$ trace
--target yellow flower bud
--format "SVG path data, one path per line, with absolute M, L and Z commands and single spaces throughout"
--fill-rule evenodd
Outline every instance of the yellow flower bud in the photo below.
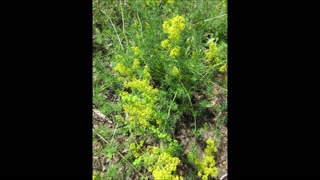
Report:
M 176 47 L 172 49 L 171 48 L 170 55 L 172 57 L 179 57 L 180 55 L 180 47 L 176 46 L 178 47 Z
M 175 66 L 174 66 L 171 72 L 172 75 L 175 76 L 179 75 L 179 69 Z
M 171 45 L 168 39 L 165 39 L 167 40 L 164 40 L 161 42 L 161 46 L 164 48 L 170 48 L 171 46 Z

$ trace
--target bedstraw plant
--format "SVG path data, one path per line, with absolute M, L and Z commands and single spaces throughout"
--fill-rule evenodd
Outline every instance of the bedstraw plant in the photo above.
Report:
M 99 124 L 95 131 L 94 142 L 96 143 L 102 140 L 104 143 L 101 151 L 94 152 L 94 155 L 102 155 L 108 158 L 106 172 L 94 172 L 94 179 L 106 179 L 138 177 L 142 179 L 174 179 L 179 180 L 190 178 L 177 169 L 187 165 L 200 179 L 217 178 L 218 170 L 214 156 L 217 152 L 217 146 L 212 139 L 217 138 L 216 133 L 226 122 L 226 102 L 218 103 L 212 100 L 218 99 L 217 88 L 224 98 L 227 94 L 227 17 L 226 0 L 202 1 L 194 0 L 187 1 L 179 0 L 116 0 L 112 1 L 98 0 L 93 0 L 93 94 L 93 100 L 94 108 L 99 110 L 113 122 L 108 126 Z M 191 143 L 194 145 L 192 152 L 187 152 L 187 147 L 177 135 L 181 125 L 187 125 Z M 218 124 L 214 130 L 202 124 L 206 119 L 205 113 L 213 113 Z M 207 131 L 212 131 L 213 137 L 206 140 L 206 147 L 202 148 L 198 142 Z M 114 175 L 121 172 L 121 177 Z M 188 158 L 183 157 L 188 153 Z

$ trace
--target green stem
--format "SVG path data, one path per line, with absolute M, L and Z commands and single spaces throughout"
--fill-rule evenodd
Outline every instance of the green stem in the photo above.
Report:
M 185 87 L 181 81 L 180 79 L 180 82 L 186 93 L 188 97 L 188 99 L 192 109 L 192 113 L 194 118 L 195 130 L 196 131 L 197 130 L 196 117 L 194 113 L 194 110 L 193 105 L 191 101 L 191 99 L 188 92 Z
M 170 106 L 168 112 L 167 118 L 169 118 L 170 115 L 171 105 Z M 173 103 L 176 97 L 177 93 L 177 92 L 176 92 L 172 101 Z
M 124 23 L 125 25 L 124 20 L 124 15 L 123 11 L 122 4 L 121 0 L 120 1 L 120 6 L 122 18 L 123 32 L 124 35 L 126 40 L 127 47 L 129 47 L 128 41 L 125 30 L 125 26 Z

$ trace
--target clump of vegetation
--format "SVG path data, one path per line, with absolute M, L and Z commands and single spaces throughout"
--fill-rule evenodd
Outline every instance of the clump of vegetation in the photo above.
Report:
M 93 155 L 106 157 L 103 169 L 94 171 L 94 179 L 121 179 L 137 176 L 141 179 L 186 179 L 199 177 L 203 179 L 216 178 L 218 174 L 218 169 L 214 157 L 217 152 L 217 147 L 213 140 L 221 138 L 220 129 L 227 121 L 227 17 L 226 0 L 203 1 L 161 0 L 121 0 L 115 1 L 93 0 L 93 7 L 93 44 L 93 108 L 101 112 L 108 121 L 99 124 L 95 123 L 93 143 L 100 143 L 100 148 L 94 149 Z M 176 136 L 183 129 L 177 128 L 182 124 L 186 125 L 193 145 L 192 152 L 188 152 L 188 159 L 183 158 L 187 148 L 182 140 Z M 211 133 L 210 138 L 206 140 L 206 148 L 202 147 L 198 140 L 203 139 L 206 133 Z M 185 165 L 192 172 L 187 175 L 177 171 Z M 210 123 L 205 114 L 216 118 Z M 209 129 L 208 123 L 212 124 Z

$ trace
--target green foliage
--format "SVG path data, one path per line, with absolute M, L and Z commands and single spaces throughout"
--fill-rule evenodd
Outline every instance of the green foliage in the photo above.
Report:
M 108 158 L 112 158 L 113 156 L 117 151 L 117 144 L 113 142 L 108 143 L 105 147 L 104 150 L 103 150 L 106 155 Z
M 197 148 L 195 144 L 193 143 L 191 144 L 192 150 L 188 153 L 187 158 L 189 163 L 193 165 L 194 165 L 194 164 L 199 157 L 200 155 L 198 151 L 197 152 Z
M 188 161 L 195 166 L 195 167 L 198 171 L 198 173 L 197 175 L 203 179 L 201 180 L 207 180 L 210 175 L 212 178 L 216 178 L 218 174 L 218 168 L 216 167 L 216 163 L 214 159 L 213 153 L 217 152 L 217 149 L 215 145 L 213 140 L 209 139 L 207 139 L 206 144 L 207 142 L 207 145 L 204 151 L 204 157 L 201 159 L 199 154 L 194 150 L 188 154 Z
M 178 0 L 119 0 L 115 1 L 93 0 L 93 105 L 103 113 L 112 117 L 112 128 L 105 125 L 99 125 L 96 132 L 110 142 L 103 145 L 101 152 L 94 152 L 94 156 L 101 153 L 110 158 L 123 154 L 121 163 L 111 163 L 102 179 L 117 179 L 117 169 L 126 164 L 127 173 L 135 173 L 145 180 L 149 175 L 156 179 L 182 179 L 176 171 L 180 164 L 186 163 L 182 156 L 184 148 L 175 137 L 178 124 L 188 116 L 192 118 L 191 134 L 194 139 L 209 130 L 209 126 L 198 123 L 207 109 L 211 109 L 217 117 L 215 136 L 219 136 L 219 129 L 227 120 L 227 106 L 226 102 L 214 104 L 208 99 L 216 99 L 215 88 L 227 88 L 227 15 L 226 0 L 203 1 L 193 0 L 188 1 Z M 204 179 L 209 176 L 215 177 L 215 166 L 212 153 L 214 149 L 211 141 L 207 141 L 206 157 L 200 162 L 200 155 L 195 144 L 188 156 L 188 162 L 194 165 Z M 125 136 L 125 143 L 119 144 L 114 138 Z M 196 172 L 189 172 L 193 178 Z M 195 97 L 195 93 L 200 94 L 200 98 Z M 228 96 L 223 90 L 223 97 Z M 94 177 L 99 178 L 100 174 Z
M 106 177 L 108 177 L 108 179 L 119 179 L 119 174 L 118 169 L 119 171 L 120 164 L 112 164 L 112 165 L 108 167 L 106 174 Z
M 143 162 L 144 166 L 148 169 L 148 171 L 152 173 L 153 178 L 157 180 L 166 179 L 183 179 L 183 178 L 176 175 L 175 174 L 176 168 L 180 161 L 177 157 L 172 156 L 170 152 L 172 151 L 174 147 L 169 146 L 169 150 L 165 148 L 159 148 L 156 146 L 150 147 L 152 146 L 148 146 L 145 153 L 143 154 L 138 158 L 136 160 L 134 163 L 137 166 L 142 164 Z

